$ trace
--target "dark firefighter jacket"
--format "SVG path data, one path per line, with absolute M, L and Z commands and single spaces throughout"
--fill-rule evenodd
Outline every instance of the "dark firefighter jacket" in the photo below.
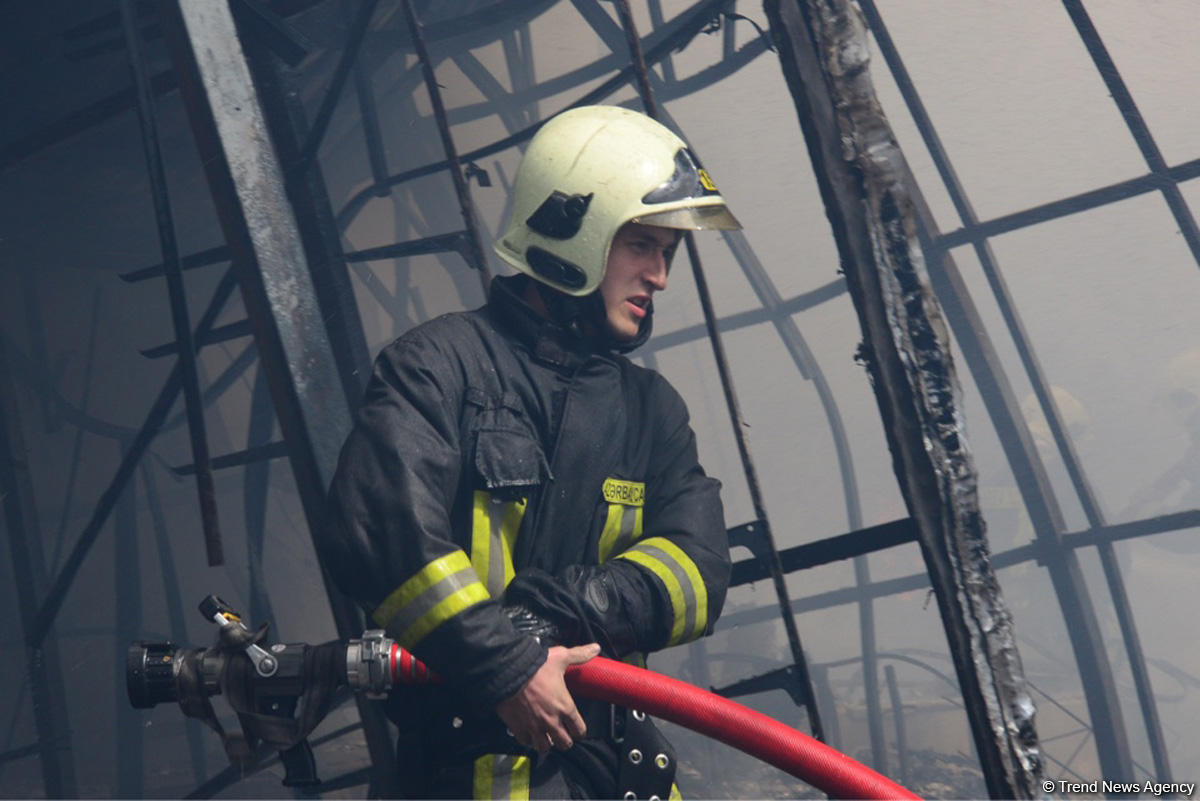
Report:
M 545 660 L 545 648 L 513 626 L 500 607 L 516 592 L 561 624 L 568 645 L 597 639 L 610 656 L 622 657 L 694 640 L 710 630 L 722 606 L 729 574 L 729 554 L 718 483 L 701 470 L 684 402 L 663 377 L 607 350 L 598 352 L 560 327 L 534 315 L 520 296 L 526 277 L 495 279 L 488 304 L 479 310 L 445 315 L 409 331 L 380 353 L 353 430 L 344 447 L 332 485 L 328 520 L 320 544 L 322 561 L 340 587 L 370 611 L 375 623 L 445 678 L 454 695 L 488 710 L 520 688 Z

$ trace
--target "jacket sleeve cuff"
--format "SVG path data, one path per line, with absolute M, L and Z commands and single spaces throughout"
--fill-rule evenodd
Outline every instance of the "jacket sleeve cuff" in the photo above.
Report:
M 519 691 L 535 674 L 547 660 L 547 650 L 530 636 L 522 636 L 514 645 L 513 652 L 500 669 L 494 671 L 480 682 L 471 682 L 468 691 L 480 705 L 490 709 Z

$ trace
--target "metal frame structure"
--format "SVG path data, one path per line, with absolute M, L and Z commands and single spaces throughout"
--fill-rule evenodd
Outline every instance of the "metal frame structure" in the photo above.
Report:
M 446 157 L 417 168 L 389 175 L 370 79 L 359 56 L 380 3 L 376 0 L 355 3 L 344 46 L 311 127 L 295 99 L 289 70 L 303 58 L 306 43 L 256 0 L 230 0 L 249 52 L 223 62 L 226 68 L 250 67 L 273 147 L 243 149 L 241 167 L 222 127 L 235 117 L 199 78 L 197 44 L 229 44 L 232 19 L 185 22 L 199 7 L 226 9 L 226 4 L 178 0 L 165 21 L 176 70 L 150 76 L 139 51 L 139 12 L 132 0 L 118 0 L 121 26 L 133 70 L 134 89 L 99 102 L 0 152 L 0 169 L 132 107 L 139 113 L 163 256 L 161 265 L 125 274 L 126 281 L 167 278 L 176 341 L 145 352 L 149 357 L 176 356 L 178 361 L 139 430 L 111 426 L 67 402 L 53 388 L 34 318 L 31 358 L 10 353 L 0 367 L 33 387 L 47 416 L 123 442 L 121 463 L 55 578 L 19 587 L 38 726 L 38 743 L 0 757 L 41 756 L 46 793 L 69 798 L 75 786 L 65 718 L 48 700 L 56 687 L 53 626 L 67 592 L 111 515 L 127 530 L 135 470 L 142 464 L 146 503 L 155 511 L 157 491 L 141 459 L 160 430 L 187 423 L 194 463 L 177 471 L 196 475 L 210 564 L 221 557 L 211 471 L 245 465 L 247 497 L 265 492 L 265 460 L 288 455 L 311 523 L 320 518 L 319 499 L 366 370 L 367 350 L 349 282 L 351 271 L 381 303 L 395 300 L 366 266 L 370 261 L 431 253 L 459 254 L 487 282 L 486 258 L 470 195 L 469 179 L 486 180 L 476 162 L 527 140 L 539 127 L 529 114 L 505 110 L 508 137 L 459 154 L 450 124 L 487 111 L 469 108 L 446 112 L 425 41 L 445 32 L 424 27 L 412 0 L 400 0 L 420 70 L 403 80 L 425 83 Z M 1147 175 L 982 222 L 973 211 L 874 0 L 859 0 L 858 4 L 962 220 L 960 229 L 939 233 L 912 177 L 907 176 L 931 282 L 998 431 L 1037 533 L 1037 541 L 990 556 L 994 568 L 1035 560 L 1047 566 L 1065 615 L 1082 624 L 1069 628 L 1105 776 L 1133 778 L 1134 763 L 1076 550 L 1097 548 L 1130 662 L 1157 780 L 1171 781 L 1169 761 L 1148 672 L 1112 543 L 1119 540 L 1200 526 L 1200 509 L 1112 526 L 1104 519 L 987 241 L 997 235 L 1155 191 L 1162 193 L 1194 258 L 1200 263 L 1200 230 L 1178 191 L 1180 182 L 1200 177 L 1200 159 L 1167 165 L 1081 1 L 1062 2 L 1149 167 Z M 936 572 L 874 582 L 867 570 L 866 554 L 923 540 L 922 525 L 910 519 L 864 529 L 858 507 L 856 480 L 836 402 L 791 316 L 848 291 L 840 280 L 804 297 L 783 298 L 771 283 L 743 236 L 725 238 L 763 307 L 719 320 L 708 298 L 698 252 L 690 240 L 687 247 L 704 308 L 705 324 L 665 336 L 645 352 L 710 336 L 757 519 L 730 532 L 755 555 L 734 565 L 734 585 L 771 577 L 779 607 L 738 614 L 737 623 L 782 617 L 793 665 L 725 688 L 730 695 L 783 686 L 807 710 L 814 733 L 837 739 L 836 711 L 824 702 L 823 666 L 806 664 L 793 614 L 848 603 L 858 604 L 872 759 L 881 771 L 887 763 L 878 666 L 872 604 L 892 593 L 931 586 L 943 594 L 955 591 L 954 578 Z M 801 374 L 813 381 L 829 419 L 845 490 L 850 533 L 780 551 L 771 536 L 719 333 L 771 321 Z M 703 87 L 770 50 L 766 36 L 736 47 L 734 0 L 701 0 L 668 23 L 657 0 L 650 0 L 651 34 L 638 36 L 626 0 L 616 0 L 617 21 L 595 0 L 571 1 L 613 53 L 571 76 L 574 85 L 618 69 L 571 105 L 598 102 L 624 86 L 635 86 L 648 113 L 657 113 L 659 100 Z M 185 93 L 229 243 L 183 257 L 178 253 L 155 128 L 155 97 L 178 88 Z M 1070 533 L 1003 370 L 949 252 L 967 243 L 974 247 L 1088 521 L 1088 529 Z M 366 204 L 419 177 L 449 173 L 464 229 L 355 252 L 342 252 L 341 236 Z M 340 96 L 353 79 L 373 181 L 338 211 L 331 208 L 317 156 Z M 257 358 L 261 363 L 247 450 L 210 458 L 201 409 L 218 398 Z M 4 469 L 5 508 L 15 567 L 26 577 L 39 577 L 40 539 L 20 470 Z M 857 587 L 791 600 L 784 575 L 847 557 L 854 560 Z M 724 31 L 724 60 L 695 77 L 677 80 L 670 54 L 697 34 Z M 390 748 L 384 722 L 361 708 L 374 766 L 324 784 L 326 790 L 374 779 L 374 791 L 386 792 Z M 182 302 L 184 272 L 233 261 L 194 327 Z M 255 339 L 202 393 L 196 376 L 195 350 L 251 334 Z M 261 167 L 270 175 L 269 221 L 255 221 L 239 211 L 239 172 Z M 514 93 L 538 96 L 539 89 L 519 67 L 529 29 L 518 26 L 506 42 Z M 992 794 L 1030 794 L 1023 783 L 981 754 Z M 283 285 L 299 288 L 308 324 L 293 330 L 277 303 Z M 454 61 L 480 88 L 490 109 L 507 99 L 465 55 Z M 5 406 L 3 464 L 20 465 L 15 410 Z M 214 322 L 239 284 L 248 320 L 219 327 Z M 330 589 L 340 634 L 357 633 L 358 615 Z M 906 769 L 894 670 L 886 667 L 903 773 Z M 153 525 L 164 572 L 174 569 L 160 510 Z M 215 792 L 237 778 L 226 771 L 195 790 L 198 798 Z M 260 238 L 267 228 L 285 223 L 285 241 L 267 245 Z M 182 602 L 167 594 L 171 619 L 182 619 Z M 486 8 L 463 25 L 498 22 Z M 803 8 L 799 0 L 767 6 L 791 14 Z M 185 415 L 167 419 L 180 393 L 185 396 Z M 263 595 L 251 613 L 266 614 L 271 600 Z M 202 748 L 190 738 L 192 760 L 203 764 Z M 981 715 L 984 701 L 967 697 L 963 703 Z M 819 136 L 821 121 L 810 118 L 806 136 Z M 787 36 L 773 17 L 772 35 L 777 43 Z M 292 371 L 317 364 L 301 381 Z M 273 416 L 284 438 L 272 441 Z M 252 583 L 262 572 L 251 556 Z M 963 644 L 964 659 L 978 645 Z

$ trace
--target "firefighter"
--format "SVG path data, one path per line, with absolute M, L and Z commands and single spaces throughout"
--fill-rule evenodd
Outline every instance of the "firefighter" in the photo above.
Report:
M 740 228 L 706 171 L 680 137 L 646 116 L 614 106 L 570 109 L 547 122 L 529 144 L 514 182 L 512 218 L 494 249 L 518 274 L 494 279 L 484 308 L 439 317 L 407 332 L 378 355 L 361 410 L 341 454 L 320 546 L 321 560 L 340 587 L 363 605 L 378 626 L 444 678 L 444 686 L 396 689 L 386 703 L 399 732 L 398 751 L 404 792 L 419 797 L 665 797 L 673 793 L 674 754 L 644 715 L 592 702 L 575 705 L 564 683 L 564 670 L 597 654 L 637 662 L 649 651 L 688 642 L 710 632 L 723 604 L 730 564 L 718 482 L 702 470 L 684 401 L 664 378 L 624 357 L 650 336 L 655 294 L 663 290 L 683 230 Z

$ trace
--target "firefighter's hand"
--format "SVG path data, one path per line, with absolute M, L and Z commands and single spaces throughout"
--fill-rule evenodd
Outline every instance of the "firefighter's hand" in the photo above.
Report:
M 600 653 L 600 646 L 595 643 L 571 648 L 556 646 L 549 648 L 547 660 L 521 690 L 498 704 L 496 711 L 519 743 L 545 753 L 552 747 L 562 750 L 568 749 L 586 733 L 586 727 L 565 684 L 564 677 L 567 666 L 584 663 Z

